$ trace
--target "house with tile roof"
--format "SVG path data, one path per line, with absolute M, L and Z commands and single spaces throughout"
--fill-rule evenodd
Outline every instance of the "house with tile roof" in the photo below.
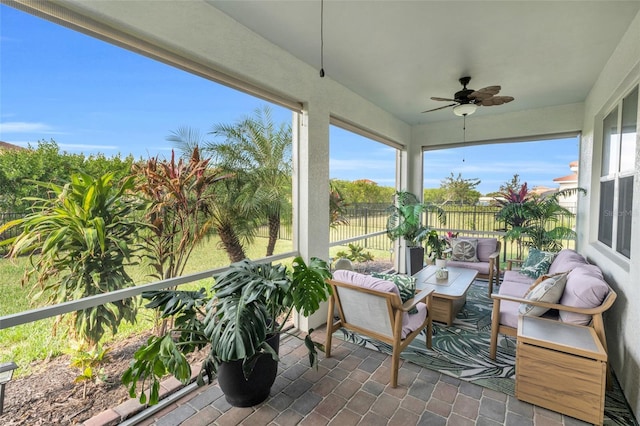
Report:
M 11 150 L 23 150 L 26 149 L 20 146 L 8 143 L 9 142 L 0 141 L 0 153 L 4 151 Z
M 558 183 L 559 187 L 558 190 L 561 191 L 567 189 L 578 188 L 578 161 L 573 161 L 568 165 L 572 173 L 571 174 L 553 179 L 553 181 Z M 577 211 L 576 210 L 577 204 L 577 193 L 568 196 L 559 198 L 559 204 L 573 212 Z

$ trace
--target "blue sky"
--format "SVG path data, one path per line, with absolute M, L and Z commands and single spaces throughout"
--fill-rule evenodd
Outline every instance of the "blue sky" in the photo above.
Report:
M 159 155 L 168 156 L 173 146 L 166 138 L 181 127 L 196 129 L 204 136 L 215 124 L 236 122 L 263 105 L 264 101 L 108 44 L 0 4 L 0 140 L 24 146 L 30 144 L 35 146 L 38 140 L 55 140 L 63 151 L 88 154 L 101 152 L 108 156 L 133 154 L 135 158 Z M 425 187 L 436 187 L 451 173 L 482 180 L 478 190 L 483 193 L 494 191 L 516 173 L 531 186 L 540 185 L 554 187 L 553 178 L 570 174 L 568 163 L 577 159 L 578 145 L 576 138 L 566 140 L 478 146 L 429 152 L 425 154 Z M 331 142 L 330 163 L 331 177 L 348 180 L 367 178 L 385 186 L 394 186 L 395 150 L 337 128 L 332 128 L 330 134 Z M 291 122 L 291 112 L 273 105 L 273 116 L 276 121 Z

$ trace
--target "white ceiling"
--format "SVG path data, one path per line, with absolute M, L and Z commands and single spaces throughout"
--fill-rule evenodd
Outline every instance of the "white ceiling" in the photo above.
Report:
M 501 95 L 513 96 L 515 101 L 501 106 L 482 107 L 474 114 L 485 115 L 582 102 L 640 7 L 640 1 L 486 1 L 482 0 L 470 1 L 358 1 L 324 0 L 324 67 L 326 75 L 408 123 L 414 124 L 453 119 L 451 108 L 422 115 L 422 111 L 447 104 L 430 100 L 431 96 L 451 98 L 461 87 L 457 80 L 466 74 L 473 78 L 468 88 L 477 89 L 491 85 L 502 85 Z M 208 0 L 212 5 L 301 60 L 320 69 L 320 0 L 308 1 L 251 0 L 237 1 Z

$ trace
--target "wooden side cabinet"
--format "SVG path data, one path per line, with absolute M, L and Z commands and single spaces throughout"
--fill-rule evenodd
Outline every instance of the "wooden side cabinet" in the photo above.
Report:
M 579 326 L 541 318 L 524 316 L 519 319 L 517 338 L 516 369 L 516 398 L 590 423 L 603 425 L 607 361 L 607 355 L 594 330 L 589 327 Z

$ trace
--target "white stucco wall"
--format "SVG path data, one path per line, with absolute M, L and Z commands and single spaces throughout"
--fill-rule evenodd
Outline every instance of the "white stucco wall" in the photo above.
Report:
M 607 280 L 619 296 L 614 305 L 605 316 L 605 322 L 610 362 L 636 416 L 640 415 L 640 324 L 640 251 L 640 183 L 640 139 L 636 144 L 636 150 L 631 248 L 631 261 L 597 242 L 599 186 L 602 134 L 602 119 L 625 94 L 640 82 L 640 14 L 638 14 L 621 42 L 600 75 L 585 103 L 584 123 L 580 151 L 580 165 L 579 186 L 590 189 L 587 196 L 580 199 L 577 218 L 588 218 L 579 221 L 577 230 L 579 235 L 578 250 L 587 256 L 591 262 L 598 264 L 603 271 Z
M 466 144 L 484 143 L 509 142 L 521 140 L 558 137 L 558 135 L 577 134 L 582 126 L 584 110 L 583 103 L 557 106 L 533 110 L 529 110 L 490 116 L 474 115 L 467 117 L 466 124 Z M 462 130 L 463 122 L 461 116 L 449 121 L 414 126 L 412 133 L 412 143 L 420 146 L 459 145 L 463 143 L 463 134 Z

